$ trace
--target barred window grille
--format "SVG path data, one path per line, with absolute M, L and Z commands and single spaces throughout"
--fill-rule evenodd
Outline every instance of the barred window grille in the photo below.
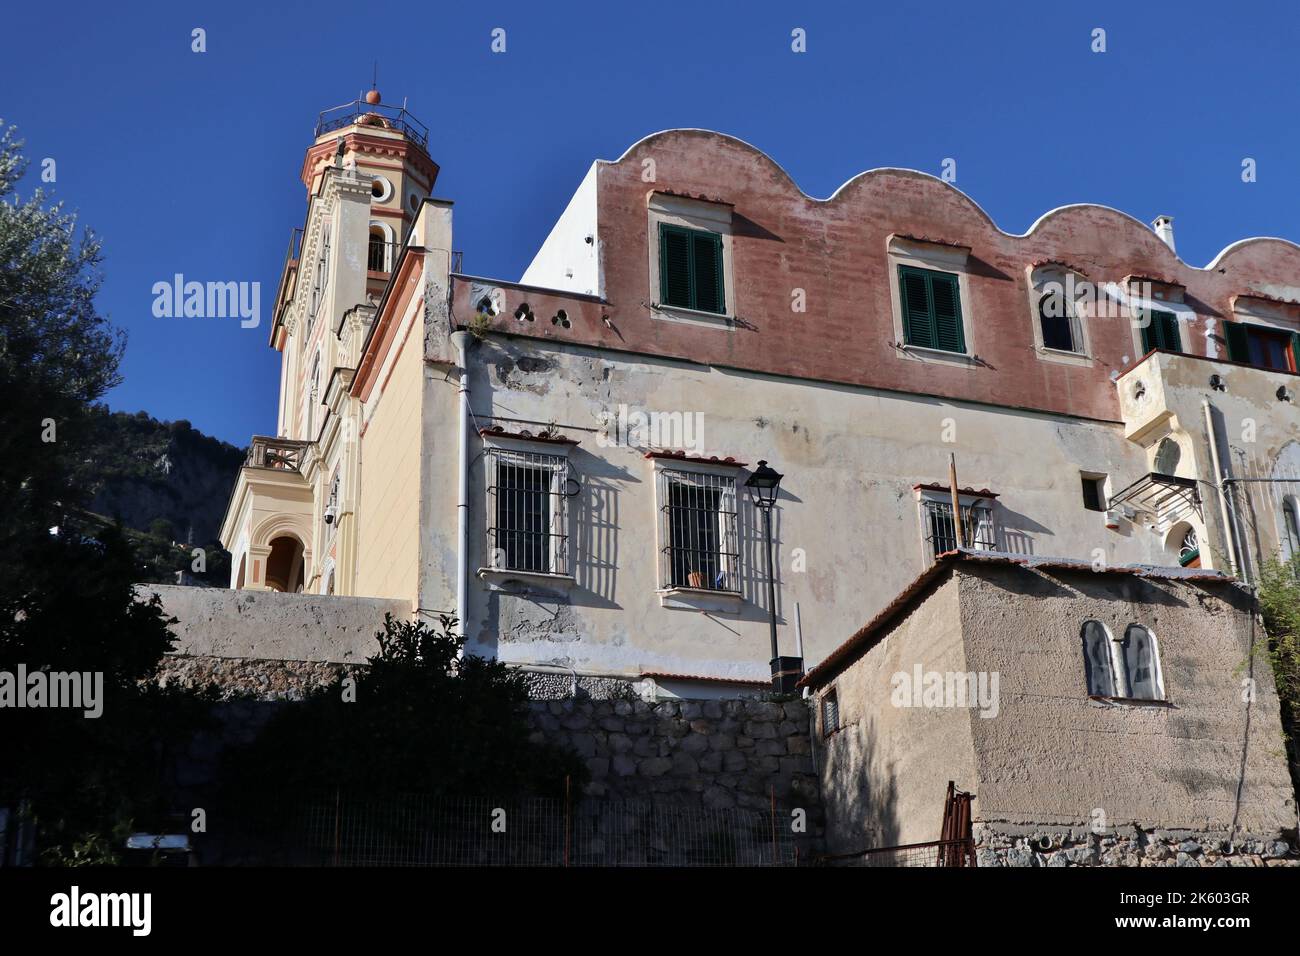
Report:
M 660 570 L 661 588 L 677 588 L 683 587 L 734 592 L 740 591 L 737 573 L 738 544 L 736 483 L 734 477 L 663 469 L 657 474 L 657 499 L 659 504 L 661 553 Z
M 823 736 L 829 736 L 840 729 L 840 719 L 837 690 L 833 688 L 823 699 L 822 704 L 823 730 Z
M 926 536 L 933 557 L 958 548 L 951 504 L 943 501 L 924 500 Z M 987 505 L 972 505 L 961 505 L 963 536 L 967 547 L 982 550 L 997 550 L 997 543 L 992 511 Z
M 497 448 L 488 448 L 487 452 L 489 487 L 488 544 L 491 568 L 540 573 L 568 574 L 567 535 L 567 495 L 570 475 L 567 457 Z

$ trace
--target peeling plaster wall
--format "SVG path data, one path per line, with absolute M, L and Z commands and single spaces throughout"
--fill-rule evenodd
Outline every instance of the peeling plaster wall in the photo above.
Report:
M 1014 551 L 1092 559 L 1098 548 L 1109 562 L 1175 563 L 1157 536 L 1128 527 L 1107 532 L 1102 515 L 1082 506 L 1079 471 L 1109 472 L 1116 486 L 1148 471 L 1143 450 L 1123 437 L 1121 426 L 737 371 L 490 334 L 470 351 L 473 426 L 539 431 L 551 423 L 579 442 L 569 460 L 583 490 L 569 502 L 573 585 L 544 582 L 492 593 L 476 577 L 471 583 L 471 646 L 509 661 L 556 664 L 594 673 L 664 672 L 766 680 L 770 655 L 760 519 L 746 501 L 740 507 L 742 601 L 736 612 L 701 612 L 660 606 L 653 469 L 642 448 L 616 444 L 615 429 L 603 440 L 606 419 L 620 409 L 702 414 L 702 452 L 749 462 L 766 459 L 787 475 L 774 520 L 779 585 L 777 614 L 782 653 L 794 654 L 794 603 L 800 603 L 807 661 L 814 664 L 913 579 L 929 561 L 913 484 L 946 480 L 948 453 L 956 452 L 961 484 L 1000 492 L 996 512 L 1004 548 Z M 426 462 L 425 492 L 444 502 L 430 521 L 421 604 L 429 608 L 453 605 L 455 516 L 455 455 L 441 453 Z M 486 565 L 487 482 L 476 436 L 471 477 L 471 570 Z M 454 385 L 433 388 L 440 410 L 432 427 L 454 437 Z
M 999 717 L 970 721 L 978 771 L 975 818 L 986 823 L 1090 826 L 1104 815 L 1104 825 L 1223 833 L 1232 827 L 1245 747 L 1245 781 L 1236 823 L 1244 833 L 1273 834 L 1296 825 L 1296 809 L 1282 747 L 1278 702 L 1266 657 L 1251 662 L 1252 620 L 1250 597 L 1231 585 L 1204 585 L 1065 572 L 1049 574 L 988 567 L 956 570 L 968 669 L 1000 673 Z M 1156 636 L 1168 707 L 1108 705 L 1088 699 L 1080 636 L 1084 620 L 1099 619 L 1118 637 L 1130 621 L 1146 625 Z M 1243 678 L 1256 680 L 1256 700 L 1248 706 L 1243 700 Z M 1257 644 L 1265 639 L 1261 628 L 1252 635 Z
M 1293 478 L 1300 477 L 1300 378 L 1289 374 L 1158 353 L 1121 380 L 1122 400 L 1131 401 L 1132 390 L 1139 381 L 1158 390 L 1158 399 L 1172 416 L 1173 427 L 1181 426 L 1192 438 L 1195 456 L 1184 454 L 1191 475 L 1209 483 L 1201 488 L 1206 501 L 1206 520 L 1214 523 L 1213 547 L 1222 555 L 1226 554 L 1212 464 L 1206 439 L 1202 398 L 1208 398 L 1212 405 L 1216 431 L 1219 435 L 1221 464 L 1234 477 L 1272 477 L 1280 459 Z M 1243 525 L 1251 572 L 1257 568 L 1259 556 L 1277 555 L 1281 546 L 1281 495 L 1300 495 L 1300 482 L 1287 485 L 1236 485 L 1245 518 Z M 1223 389 L 1210 388 L 1210 376 L 1219 374 Z M 1290 401 L 1279 400 L 1277 392 L 1282 387 L 1293 395 Z M 1155 442 L 1158 432 L 1144 438 L 1147 443 Z M 1226 561 L 1220 556 L 1217 566 L 1226 567 Z
M 880 642 L 817 694 L 818 707 L 832 689 L 838 697 L 841 729 L 823 740 L 819 762 L 827 824 L 828 853 L 847 853 L 867 848 L 937 840 L 940 834 L 947 783 L 952 780 L 960 790 L 975 791 L 977 783 L 970 725 L 978 717 L 963 709 L 890 706 L 891 676 L 900 671 L 911 673 L 916 662 L 926 670 L 964 672 L 968 669 L 962 644 L 957 582 L 950 578 L 934 587 L 927 598 L 891 628 Z

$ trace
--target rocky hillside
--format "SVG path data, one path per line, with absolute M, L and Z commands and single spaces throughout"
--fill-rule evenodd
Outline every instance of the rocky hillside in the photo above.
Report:
M 142 412 L 131 414 L 96 408 L 86 454 L 78 464 L 79 475 L 90 495 L 90 511 L 104 518 L 117 521 L 139 533 L 130 535 L 154 573 L 142 575 L 146 579 L 176 583 L 175 570 L 190 567 L 190 560 L 182 560 L 195 546 L 208 550 L 208 570 L 195 583 L 227 584 L 221 576 L 229 561 L 216 539 L 236 475 L 244 460 L 245 451 L 195 430 L 188 421 L 161 422 Z

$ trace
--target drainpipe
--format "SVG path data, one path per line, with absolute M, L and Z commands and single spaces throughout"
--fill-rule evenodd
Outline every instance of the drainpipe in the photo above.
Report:
M 467 352 L 472 340 L 470 333 L 462 328 L 453 332 L 450 337 L 451 343 L 456 350 L 459 368 L 458 449 L 457 549 L 456 614 L 462 637 L 467 641 L 469 637 L 468 614 L 468 573 L 469 463 L 470 459 L 469 434 L 469 409 L 470 396 Z
M 1202 404 L 1212 466 L 1215 477 L 1215 486 L 1218 491 L 1221 519 L 1230 562 L 1235 575 L 1242 578 L 1243 570 L 1239 563 L 1235 541 L 1235 526 L 1232 521 L 1225 489 L 1226 482 L 1221 467 L 1216 434 L 1212 416 L 1212 406 L 1207 398 L 1202 398 Z

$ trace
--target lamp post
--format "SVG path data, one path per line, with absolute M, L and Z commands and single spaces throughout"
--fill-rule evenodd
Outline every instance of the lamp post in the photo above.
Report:
M 778 646 L 776 620 L 775 580 L 771 515 L 779 493 L 779 486 L 783 476 L 770 467 L 766 461 L 760 460 L 757 467 L 744 484 L 749 491 L 752 503 L 762 512 L 766 553 L 771 653 L 772 690 L 779 693 L 793 693 L 794 686 L 802 672 L 802 660 L 795 658 L 780 658 Z

